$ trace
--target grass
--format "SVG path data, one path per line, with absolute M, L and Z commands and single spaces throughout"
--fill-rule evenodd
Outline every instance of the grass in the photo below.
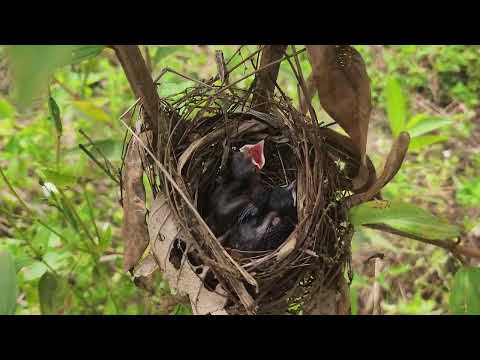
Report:
M 0 249 L 8 249 L 15 257 L 19 283 L 16 314 L 41 314 L 40 298 L 48 273 L 55 274 L 65 295 L 52 312 L 68 314 L 126 314 L 165 313 L 161 298 L 170 291 L 161 280 L 154 297 L 135 287 L 128 275 L 122 272 L 122 241 L 120 235 L 122 217 L 118 186 L 108 177 L 77 147 L 88 142 L 80 132 L 85 132 L 102 150 L 115 167 L 119 165 L 124 130 L 117 119 L 134 101 L 127 81 L 116 60 L 104 51 L 101 56 L 55 72 L 49 92 L 59 106 L 63 128 L 57 160 L 57 140 L 55 123 L 50 115 L 47 98 L 38 99 L 33 108 L 18 111 L 7 87 L 0 94 L 0 167 L 25 207 L 0 179 Z M 447 141 L 429 145 L 410 155 L 394 181 L 385 188 L 384 196 L 389 199 L 400 199 L 421 205 L 437 215 L 463 226 L 466 240 L 476 241 L 472 231 L 477 225 L 480 212 L 480 177 L 478 97 L 480 82 L 480 46 L 356 46 L 365 59 L 372 82 L 374 110 L 370 126 L 368 152 L 377 167 L 381 165 L 392 140 L 384 90 L 390 75 L 394 75 L 406 96 L 407 105 L 412 114 L 449 115 L 454 125 L 435 130 L 433 134 L 447 137 Z M 387 314 L 442 314 L 448 312 L 448 292 L 457 264 L 442 250 L 410 240 L 366 230 L 356 234 L 353 245 L 355 278 L 352 288 L 355 313 L 369 313 L 368 301 L 374 281 L 373 263 L 362 263 L 368 253 L 382 251 L 385 255 L 381 277 L 377 278 L 382 288 L 382 311 Z M 161 47 L 150 46 L 153 76 L 166 66 L 197 79 L 209 77 L 216 72 L 213 50 L 222 49 L 227 60 L 237 48 L 217 46 L 200 47 L 196 46 Z M 171 73 L 162 77 L 159 93 L 163 96 L 183 90 L 191 82 Z M 279 83 L 291 98 L 296 98 L 296 85 L 286 63 L 281 65 Z M 188 309 L 178 306 L 168 311 L 174 314 L 188 314 Z M 303 53 L 301 58 L 304 74 L 311 72 L 306 57 Z M 1 70 L 0 84 L 6 84 L 7 73 Z M 238 77 L 245 75 L 247 70 L 239 69 Z M 313 104 L 318 109 L 318 99 Z

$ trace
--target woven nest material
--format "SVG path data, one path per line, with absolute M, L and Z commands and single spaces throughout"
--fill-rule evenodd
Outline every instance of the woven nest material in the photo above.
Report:
M 159 268 L 173 289 L 188 296 L 195 314 L 276 314 L 294 311 L 298 304 L 308 311 L 321 293 L 337 290 L 339 276 L 343 279 L 346 269 L 350 275 L 350 246 L 353 230 L 348 221 L 345 199 L 351 192 L 351 179 L 358 173 L 360 158 L 351 140 L 296 110 L 289 99 L 284 96 L 266 99 L 268 111 L 262 112 L 252 109 L 251 91 L 240 89 L 225 83 L 219 86 L 203 84 L 187 89 L 181 97 L 162 98 L 160 102 L 160 120 L 165 124 L 155 146 L 152 132 L 141 110 L 135 132 L 128 143 L 129 152 L 139 154 L 154 197 L 147 216 L 149 247 L 148 255 L 136 267 L 136 274 L 142 274 L 148 269 Z M 298 223 L 295 229 L 280 247 L 272 251 L 249 253 L 224 248 L 205 223 L 208 200 L 215 188 L 217 179 L 227 167 L 229 157 L 234 149 L 264 139 L 266 164 L 260 175 L 266 186 L 284 185 L 296 179 Z

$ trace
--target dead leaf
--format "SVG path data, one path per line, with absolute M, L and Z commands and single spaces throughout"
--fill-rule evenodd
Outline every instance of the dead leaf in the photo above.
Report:
M 215 59 L 219 76 L 222 83 L 228 83 L 228 72 L 225 61 L 223 52 L 220 50 L 216 50 L 215 53 Z
M 200 315 L 215 313 L 222 313 L 227 302 L 226 293 L 219 284 L 214 292 L 207 290 L 204 286 L 199 274 L 195 273 L 198 269 L 204 275 L 209 268 L 206 266 L 193 267 L 184 253 L 181 261 L 183 264 L 178 270 L 169 259 L 173 246 L 174 241 L 178 238 L 184 239 L 188 249 L 189 244 L 186 236 L 182 236 L 179 225 L 178 225 L 167 200 L 162 193 L 158 193 L 157 197 L 153 202 L 148 219 L 148 226 L 151 248 L 163 274 L 164 278 L 168 281 L 170 288 L 176 289 L 180 296 L 188 296 L 191 304 L 193 313 Z
M 148 233 L 146 221 L 145 190 L 143 183 L 143 169 L 137 141 L 133 138 L 129 145 L 125 159 L 125 164 L 123 172 L 123 202 L 124 218 L 122 230 L 122 236 L 125 242 L 124 257 L 124 268 L 127 272 L 134 267 L 143 254 L 148 245 Z
M 336 149 L 350 157 L 358 163 L 360 169 L 361 161 L 357 149 L 352 139 L 337 132 L 331 129 L 327 128 L 320 128 L 320 134 L 324 137 L 326 142 L 331 145 Z M 361 187 L 357 189 L 352 189 L 356 193 L 363 192 L 369 189 L 373 185 L 376 180 L 376 171 L 374 166 L 369 157 L 365 155 L 366 168 L 369 174 L 365 175 L 367 179 L 366 183 Z M 352 172 L 358 170 L 352 168 Z
M 347 200 L 349 207 L 351 207 L 370 200 L 387 184 L 392 180 L 400 168 L 406 155 L 410 141 L 410 135 L 406 132 L 402 132 L 393 144 L 384 166 L 384 168 L 381 174 L 375 182 L 366 192 L 357 194 L 352 196 Z
M 149 254 L 151 255 L 146 256 L 135 270 L 134 272 L 134 276 L 137 277 L 147 277 L 149 276 L 158 269 L 158 266 L 153 255 Z
M 354 190 L 360 188 L 367 182 L 369 174 L 366 163 L 366 150 L 369 120 L 372 108 L 370 83 L 365 64 L 360 54 L 353 47 L 344 45 L 306 45 L 307 51 L 312 67 L 312 76 L 307 83 L 314 83 L 316 87 L 322 107 L 347 133 L 352 139 L 360 154 L 361 164 L 358 175 L 353 181 Z M 311 98 L 314 94 L 308 94 Z

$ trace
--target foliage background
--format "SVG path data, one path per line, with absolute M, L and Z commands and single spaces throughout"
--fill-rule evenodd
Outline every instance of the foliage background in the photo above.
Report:
M 33 106 L 24 109 L 17 104 L 8 70 L 5 48 L 0 47 L 0 167 L 11 185 L 30 210 L 21 204 L 4 181 L 0 179 L 0 249 L 8 249 L 14 257 L 18 280 L 17 314 L 55 313 L 60 314 L 189 314 L 189 308 L 169 301 L 170 291 L 160 278 L 154 296 L 136 287 L 122 269 L 120 227 L 122 219 L 118 187 L 77 145 L 88 143 L 80 131 L 87 134 L 115 166 L 119 166 L 124 130 L 118 119 L 134 101 L 127 81 L 112 51 L 106 49 L 98 56 L 56 71 L 50 87 L 51 96 L 59 107 L 62 130 L 60 139 L 51 114 L 47 95 L 35 100 Z M 478 95 L 480 88 L 480 46 L 361 45 L 356 47 L 364 57 L 372 83 L 374 110 L 370 125 L 368 153 L 378 168 L 386 156 L 392 139 L 392 113 L 403 110 L 393 110 L 386 92 L 393 77 L 407 100 L 408 119 L 417 114 L 426 114 L 451 120 L 452 124 L 433 130 L 431 136 L 443 136 L 445 140 L 412 151 L 395 179 L 384 190 L 384 198 L 410 201 L 462 227 L 462 239 L 474 246 L 480 246 L 480 106 Z M 382 312 L 386 314 L 448 314 L 448 298 L 453 276 L 460 264 L 443 250 L 407 239 L 387 235 L 371 230 L 356 232 L 353 243 L 354 279 L 352 286 L 352 310 L 356 315 L 372 312 L 372 287 L 376 280 L 381 286 Z M 216 71 L 214 51 L 221 48 L 227 59 L 237 48 L 232 46 L 142 46 L 155 77 L 165 66 L 198 79 L 211 77 Z M 161 96 L 178 92 L 190 85 L 189 81 L 172 74 L 163 76 L 159 91 Z M 286 64 L 281 64 L 279 85 L 296 100 L 296 83 Z M 372 253 L 384 252 L 381 276 L 374 277 L 373 262 L 364 262 Z M 302 66 L 307 74 L 311 71 L 306 57 L 302 55 Z M 244 48 L 243 56 L 254 50 L 253 46 Z M 313 105 L 319 109 L 317 98 Z

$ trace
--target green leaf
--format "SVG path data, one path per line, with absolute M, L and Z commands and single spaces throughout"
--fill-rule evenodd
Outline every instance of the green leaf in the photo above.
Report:
M 94 57 L 98 55 L 102 52 L 105 47 L 106 46 L 100 45 L 83 45 L 79 46 L 75 46 L 75 47 L 72 52 L 72 57 L 71 55 L 70 63 L 75 64 L 79 63 L 90 58 Z
M 57 137 L 62 135 L 62 124 L 60 116 L 60 110 L 56 102 L 53 97 L 52 98 L 50 95 L 48 104 L 49 106 L 50 115 L 54 122 L 57 133 Z
M 8 101 L 4 99 L 0 99 L 0 119 L 3 118 L 11 118 L 13 117 L 15 113 L 15 109 Z
M 109 115 L 105 111 L 88 101 L 73 101 L 72 104 L 78 111 L 87 117 L 92 120 L 97 121 L 109 122 L 111 119 Z
M 118 311 L 114 301 L 113 300 L 111 295 L 109 296 L 108 297 L 107 302 L 106 302 L 104 310 L 104 315 L 117 315 L 118 313 Z
M 422 135 L 424 136 L 419 136 L 411 139 L 409 146 L 409 151 L 414 152 L 416 152 L 432 144 L 448 140 L 448 136 L 432 135 Z
M 100 247 L 102 250 L 106 250 L 111 244 L 113 232 L 112 234 L 112 228 L 108 223 L 102 234 L 100 240 Z
M 43 177 L 54 184 L 58 186 L 62 186 L 71 185 L 75 183 L 76 181 L 76 177 L 63 171 L 59 171 L 45 168 L 40 171 L 43 175 Z
M 407 117 L 407 104 L 406 99 L 398 82 L 394 77 L 390 77 L 387 81 L 385 89 L 386 108 L 391 130 L 395 139 L 405 128 L 405 124 Z
M 408 129 L 413 127 L 420 122 L 433 116 L 430 115 L 425 113 L 421 113 L 413 116 L 410 119 L 407 123 L 407 124 L 406 128 Z
M 439 117 L 427 117 L 419 120 L 414 120 L 413 126 L 411 122 L 407 126 L 407 130 L 412 138 L 417 137 L 446 126 L 450 125 L 454 122 L 450 119 Z
M 34 263 L 28 266 L 23 268 L 22 273 L 23 271 L 24 280 L 27 281 L 31 281 L 35 280 L 39 278 L 47 271 L 47 267 L 46 266 L 43 262 L 39 261 L 35 261 Z
M 428 212 L 411 204 L 395 201 L 372 201 L 361 204 L 350 209 L 350 221 L 354 227 L 370 224 L 381 224 L 386 225 L 400 231 L 428 239 L 433 240 L 444 240 L 454 238 L 460 236 L 460 231 L 458 227 L 444 222 Z
M 8 46 L 7 50 L 14 88 L 14 95 L 21 107 L 29 106 L 36 97 L 40 96 L 42 92 L 47 90 L 48 84 L 53 73 L 57 68 L 62 66 L 69 62 L 73 50 L 75 46 L 73 45 L 50 46 L 42 45 L 16 45 L 14 46 Z
M 65 298 L 67 289 L 66 281 L 63 279 L 49 272 L 45 272 L 41 278 L 38 284 L 38 288 L 40 305 L 41 313 L 45 315 L 58 314 L 63 313 L 64 309 Z
M 7 47 L 7 53 L 9 57 L 9 62 L 12 73 L 15 95 L 21 107 L 29 106 L 34 99 L 39 96 L 46 90 L 51 77 L 55 70 L 63 66 L 80 62 L 97 55 L 103 50 L 104 46 L 90 45 L 55 45 L 51 46 L 43 45 L 16 45 Z
M 16 302 L 17 294 L 18 290 L 17 285 L 15 262 L 13 258 L 9 252 L 5 251 L 0 252 L 0 315 L 14 315 L 16 308 Z
M 350 291 L 350 295 L 351 311 L 351 315 L 357 315 L 358 313 L 358 290 L 355 288 L 351 288 Z
M 478 208 L 480 203 L 480 177 L 475 177 L 471 178 L 463 179 L 465 180 L 459 182 L 457 186 L 456 197 L 457 200 L 461 205 L 471 207 Z
M 480 315 L 480 268 L 468 267 L 463 267 L 457 271 L 454 277 L 449 301 L 450 311 L 453 314 L 459 315 L 463 314 L 476 315 Z
M 192 315 L 192 311 L 191 308 L 185 305 L 181 304 L 177 304 L 172 311 L 170 315 Z
M 59 253 L 58 250 L 54 250 L 47 253 L 43 256 L 44 259 L 49 265 L 51 267 L 55 270 L 59 270 L 60 268 L 65 267 L 68 265 L 68 259 L 73 255 L 69 252 L 63 252 Z
M 17 273 L 25 267 L 30 265 L 35 261 L 29 256 L 24 255 L 22 256 L 17 256 L 15 259 L 15 267 Z
M 105 140 L 100 140 L 92 142 L 94 146 L 89 144 L 85 146 L 90 149 L 88 150 L 93 151 L 93 148 L 97 149 L 109 159 L 119 159 L 121 156 L 123 144 L 119 141 L 112 139 L 103 139 Z
M 162 59 L 174 53 L 183 48 L 185 47 L 183 46 L 159 46 L 156 51 L 153 57 L 153 62 L 157 63 Z
M 70 205 L 69 200 L 64 197 L 60 197 L 60 202 L 62 213 L 65 217 L 68 222 L 76 229 L 74 230 L 78 230 L 78 226 L 79 226 L 75 217 L 69 205 Z

